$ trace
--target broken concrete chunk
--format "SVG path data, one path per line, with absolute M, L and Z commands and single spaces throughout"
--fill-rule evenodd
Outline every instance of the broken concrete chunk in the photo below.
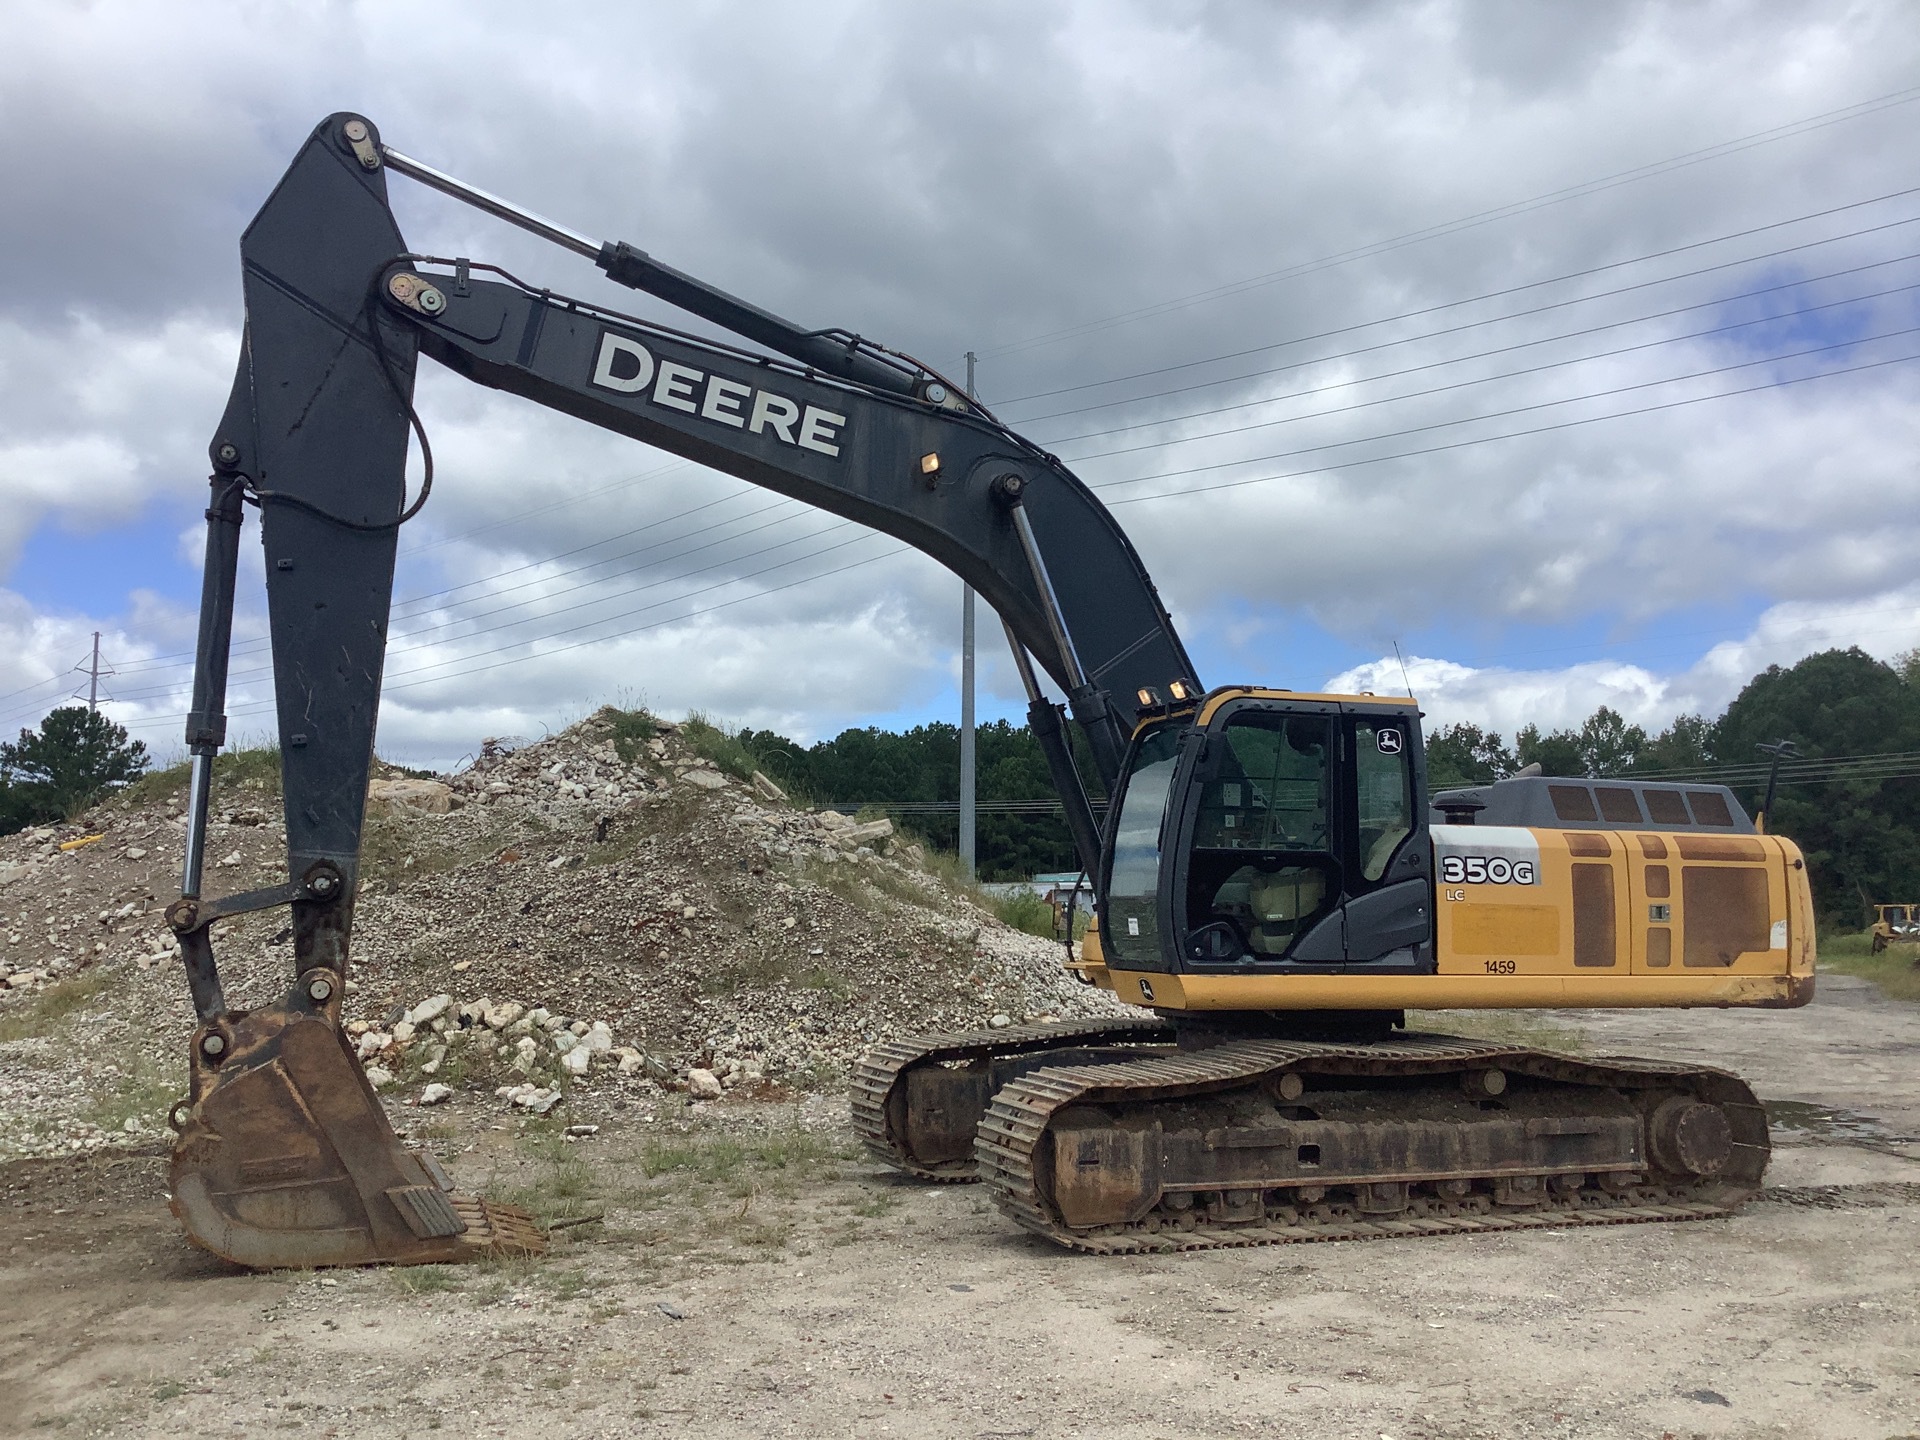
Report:
M 695 1068 L 688 1071 L 687 1082 L 689 1094 L 697 1099 L 718 1099 L 723 1095 L 724 1089 L 719 1079 L 712 1071 L 701 1068 Z
M 755 770 L 751 778 L 752 788 L 765 799 L 782 802 L 788 798 L 785 792 L 763 772 Z
M 371 781 L 368 788 L 367 810 L 373 814 L 395 814 L 405 811 L 428 814 L 447 814 L 451 807 L 452 791 L 447 784 L 434 780 L 403 778 Z
M 426 1086 L 419 1097 L 419 1105 L 433 1105 L 443 1103 L 453 1095 L 452 1087 L 442 1083 L 435 1082 Z
M 574 1076 L 583 1076 L 587 1074 L 591 1063 L 591 1053 L 585 1046 L 576 1044 L 562 1055 L 560 1063 L 563 1069 Z
M 444 1015 L 453 1005 L 453 996 L 443 992 L 420 1002 L 408 1014 L 406 1018 L 417 1028 L 427 1025 Z
M 709 769 L 693 769 L 686 772 L 680 777 L 683 782 L 706 790 L 717 790 L 726 786 L 726 777 L 717 771 Z

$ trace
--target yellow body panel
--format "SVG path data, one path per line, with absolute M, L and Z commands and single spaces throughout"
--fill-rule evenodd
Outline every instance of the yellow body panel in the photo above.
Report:
M 1792 842 L 1777 836 L 1592 830 L 1501 831 L 1488 826 L 1485 835 L 1528 836 L 1538 855 L 1535 883 L 1437 883 L 1437 973 L 1425 975 L 1262 972 L 1162 974 L 1106 967 L 1093 932 L 1075 969 L 1128 1003 L 1161 1009 L 1224 1010 L 1458 1008 L 1783 1007 L 1811 999 L 1815 956 L 1812 901 L 1803 858 Z M 1473 831 L 1450 826 L 1445 832 L 1456 850 Z

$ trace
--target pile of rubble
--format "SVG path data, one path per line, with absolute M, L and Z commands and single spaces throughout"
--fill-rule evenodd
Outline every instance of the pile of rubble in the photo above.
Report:
M 1061 945 L 1007 928 L 971 895 L 945 886 L 890 823 L 795 806 L 764 775 L 721 768 L 707 733 L 606 710 L 560 734 L 516 750 L 489 743 L 473 765 L 446 779 L 388 772 L 372 784 L 346 1010 L 349 1033 L 374 1081 L 398 1100 L 432 1105 L 459 1098 L 545 1114 L 566 1099 L 578 1108 L 675 1092 L 690 1100 L 835 1086 L 858 1051 L 880 1037 L 1106 1010 L 1113 1002 L 1065 973 Z M 159 1125 L 158 1078 L 177 1075 L 193 1018 L 164 920 L 185 825 L 182 792 L 150 782 L 70 826 L 0 838 L 0 1158 L 122 1133 L 119 1111 L 132 1107 L 143 1131 Z M 283 880 L 285 843 L 277 795 L 250 788 L 219 792 L 209 842 L 209 893 L 231 893 Z M 282 992 L 292 976 L 285 914 L 266 912 L 219 922 L 212 934 L 229 996 L 244 1005 Z M 69 1080 L 108 1073 L 118 1105 L 102 1124 L 101 1086 Z

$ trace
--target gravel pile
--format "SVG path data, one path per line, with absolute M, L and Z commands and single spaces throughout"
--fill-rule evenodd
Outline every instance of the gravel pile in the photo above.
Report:
M 640 1093 L 698 1101 L 835 1087 L 865 1044 L 886 1036 L 1109 1011 L 1114 1002 L 1064 973 L 1062 946 L 1013 930 L 926 870 L 924 855 L 888 824 L 795 807 L 763 776 L 736 777 L 703 758 L 679 729 L 604 711 L 557 735 L 514 751 L 489 742 L 473 766 L 445 779 L 386 774 L 372 784 L 346 1018 L 372 1079 L 398 1103 L 470 1103 L 544 1114 L 563 1104 L 584 1113 Z M 142 804 L 120 798 L 67 826 L 0 838 L 0 1157 L 163 1140 L 165 1107 L 184 1089 L 184 1047 L 193 1019 L 162 908 L 176 895 L 185 795 L 148 783 Z M 217 793 L 206 892 L 225 895 L 285 878 L 279 797 L 259 787 Z M 285 913 L 272 911 L 217 924 L 213 933 L 230 1000 L 241 1005 L 277 997 L 291 979 Z

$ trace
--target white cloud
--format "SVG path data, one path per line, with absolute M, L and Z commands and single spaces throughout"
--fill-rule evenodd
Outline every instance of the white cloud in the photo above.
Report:
M 1428 732 L 1465 721 L 1509 736 L 1530 722 L 1545 730 L 1576 728 L 1602 704 L 1656 733 L 1681 714 L 1719 715 L 1753 676 L 1771 665 L 1788 666 L 1813 653 L 1856 646 L 1886 661 L 1920 645 L 1920 581 L 1859 604 L 1840 605 L 1792 602 L 1767 609 L 1744 636 L 1714 644 L 1684 669 L 1661 673 L 1645 666 L 1604 660 L 1581 662 L 1561 668 L 1524 670 L 1494 665 L 1475 667 L 1426 656 L 1382 657 L 1331 676 L 1322 688 L 1333 693 L 1415 694 L 1422 706 Z
M 1184 443 L 1085 463 L 1090 481 L 1166 475 L 1169 488 L 1343 464 L 1900 353 L 1903 342 L 1442 429 L 1422 429 L 1748 359 L 1729 337 L 1704 337 L 1421 396 L 1409 393 L 1746 318 L 1721 306 L 1650 322 L 1649 313 L 1908 253 L 1920 226 L 1605 299 L 1596 291 L 1903 217 L 1896 202 L 1665 261 L 1378 327 L 1362 323 L 1658 251 L 1909 185 L 1911 109 L 1890 112 L 1114 327 L 1107 317 L 1262 275 L 1897 89 L 1920 61 L 1920 33 L 1894 0 L 1830 9 L 1404 3 L 1240 10 L 1115 3 L 999 8 L 838 3 L 751 12 L 580 7 L 559 21 L 499 1 L 469 6 L 451 28 L 428 6 L 154 9 L 119 0 L 81 8 L 29 0 L 13 8 L 0 73 L 15 137 L 0 157 L 0 565 L 32 537 L 150 521 L 163 548 L 197 552 L 206 440 L 224 405 L 238 340 L 237 235 L 311 125 L 335 105 L 361 106 L 399 147 L 596 235 L 618 236 L 804 324 L 846 324 L 950 367 L 976 349 L 987 398 L 1068 456 L 1147 439 Z M 1598 660 L 1562 671 L 1414 669 L 1424 697 L 1500 724 L 1573 722 L 1603 700 L 1640 718 L 1717 705 L 1767 657 L 1867 636 L 1859 618 L 1909 574 L 1920 379 L 1900 366 L 1619 420 L 1118 509 L 1172 608 L 1189 627 L 1215 629 L 1256 680 L 1304 680 L 1270 637 L 1298 616 L 1370 648 L 1428 625 L 1496 637 L 1505 626 L 1634 625 L 1734 600 L 1770 606 L 1755 634 L 1671 675 Z M 622 693 L 810 736 L 926 702 L 949 682 L 957 582 L 915 556 L 840 569 L 891 542 L 824 549 L 860 532 L 427 367 L 419 400 L 440 461 L 435 498 L 405 537 L 382 746 L 415 758 L 455 759 L 485 733 L 530 733 Z M 105 575 L 88 617 L 20 596 L 0 630 L 0 690 L 48 678 L 71 636 L 105 628 L 130 664 L 187 649 L 196 585 L 184 570 L 177 594 L 140 600 Z M 664 307 L 601 282 L 586 263 L 397 180 L 394 206 L 417 247 L 498 260 L 534 280 L 655 315 Z M 258 547 L 246 545 L 233 706 L 263 729 Z M 187 670 L 164 658 L 143 669 L 124 710 L 157 737 L 178 732 Z M 1820 338 L 1920 324 L 1910 293 L 1822 313 Z M 1920 260 L 1781 293 L 1787 309 L 1920 281 Z M 1298 371 L 1056 419 L 1020 419 L 1309 359 Z M 1095 382 L 1327 332 L 1334 337 L 1112 386 Z M 1582 304 L 1449 337 L 1432 330 L 1582 295 Z M 1153 419 L 1167 428 L 1075 444 L 1064 436 Z M 1231 416 L 1176 419 L 1191 409 L 1256 400 Z M 1095 385 L 1025 404 L 1006 397 Z

